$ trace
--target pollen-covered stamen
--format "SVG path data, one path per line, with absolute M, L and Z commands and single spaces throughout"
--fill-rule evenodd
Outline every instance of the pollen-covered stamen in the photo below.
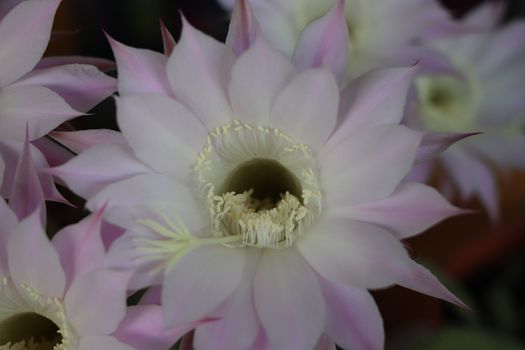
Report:
M 42 350 L 46 349 L 63 350 L 74 348 L 78 345 L 76 336 L 66 317 L 63 303 L 58 297 L 47 297 L 27 285 L 22 284 L 16 288 L 8 278 L 2 278 L 0 285 L 0 350 Z
M 309 147 L 296 141 L 278 129 L 247 125 L 236 121 L 232 124 L 220 127 L 211 132 L 204 148 L 197 158 L 196 169 L 199 186 L 203 191 L 209 211 L 213 233 L 215 237 L 241 236 L 242 240 L 232 246 L 250 246 L 272 248 L 281 248 L 290 246 L 299 235 L 304 231 L 304 227 L 310 225 L 321 210 L 321 196 L 316 177 L 316 166 Z

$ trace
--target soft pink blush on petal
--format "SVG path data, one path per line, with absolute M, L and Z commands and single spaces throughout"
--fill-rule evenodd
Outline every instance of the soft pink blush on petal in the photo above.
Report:
M 368 291 L 364 289 L 355 288 L 331 282 L 321 277 L 320 278 L 320 284 L 325 300 L 327 311 L 326 334 L 328 334 L 333 344 L 334 340 L 340 346 L 346 349 L 365 350 L 381 350 L 384 346 L 384 337 L 383 322 L 377 306 L 374 300 Z
M 260 34 L 259 26 L 254 16 L 250 4 L 248 0 L 238 0 L 234 9 L 230 21 L 229 30 L 225 42 L 227 46 L 231 48 L 234 53 L 239 56 L 244 52 L 250 48 Z
M 55 248 L 59 253 L 61 262 L 66 276 L 67 285 L 69 286 L 75 278 L 87 272 L 93 271 L 103 266 L 106 253 L 100 234 L 102 215 L 103 209 L 98 212 L 89 216 L 76 224 L 68 226 L 59 231 L 53 238 L 52 242 Z
M 240 56 L 233 66 L 231 74 L 231 79 L 228 89 L 228 93 L 235 116 L 239 116 L 244 122 L 262 126 L 268 126 L 271 112 L 274 103 L 277 97 L 285 86 L 290 82 L 295 74 L 295 68 L 288 58 L 281 53 L 273 49 L 262 36 L 258 36 L 252 46 Z
M 469 211 L 458 208 L 452 205 L 434 189 L 428 186 L 417 183 L 402 183 L 394 192 L 392 195 L 382 200 L 360 204 L 352 206 L 334 208 L 326 214 L 329 215 L 347 218 L 379 225 L 393 232 L 398 239 L 405 239 L 416 235 L 424 231 L 435 224 L 450 217 L 462 214 L 468 213 Z
M 0 87 L 4 87 L 16 80 L 26 73 L 33 69 L 41 58 L 49 42 L 54 15 L 61 0 L 32 0 L 21 2 L 0 21 L 0 59 Z
M 208 130 L 230 122 L 232 118 L 232 111 L 226 93 L 231 70 L 235 57 L 231 49 L 194 28 L 183 17 L 183 30 L 179 41 L 168 60 L 167 67 L 168 78 L 174 93 L 178 100 L 191 110 L 203 123 Z M 205 100 L 201 96 L 206 96 Z
M 267 335 L 270 348 L 279 349 L 310 349 L 315 346 L 323 330 L 325 322 L 325 306 L 316 276 L 308 264 L 294 248 L 282 250 L 270 249 L 265 250 L 257 268 L 254 283 L 254 300 L 257 313 Z
M 173 326 L 183 326 L 188 323 L 196 321 L 206 316 L 235 291 L 241 279 L 245 260 L 245 253 L 243 249 L 235 249 L 216 245 L 218 246 L 204 246 L 197 248 L 186 255 L 172 267 L 165 272 L 164 284 L 162 292 L 162 300 L 166 324 Z M 197 265 L 200 269 L 194 269 Z
M 69 131 L 65 132 L 61 131 L 53 131 L 49 133 L 49 137 L 66 147 L 73 152 L 79 154 L 85 151 L 90 147 L 101 144 L 104 145 L 125 145 L 126 141 L 120 132 L 108 129 L 91 129 L 89 130 L 85 130 Z M 50 164 L 54 166 L 56 165 Z
M 31 150 L 29 141 L 26 139 L 23 150 L 18 162 L 14 176 L 14 180 L 12 186 L 9 196 L 9 206 L 20 220 L 26 217 L 37 211 L 42 214 L 41 219 L 45 226 L 46 218 L 46 209 L 43 189 L 41 184 L 35 167 L 32 158 Z
M 146 93 L 156 93 L 164 95 L 171 96 L 172 92 L 166 77 L 166 67 L 167 57 L 159 53 L 145 49 L 134 48 L 123 44 L 115 40 L 108 35 L 106 36 L 112 48 L 117 63 L 118 77 L 118 91 L 121 96 Z
M 4 175 L 4 182 L 0 192 L 4 197 L 8 197 L 15 180 L 15 176 L 16 168 L 20 158 L 23 153 L 24 143 L 16 141 L 2 142 L 0 140 L 0 153 L 4 159 L 6 167 Z M 30 145 L 32 162 L 37 172 L 46 200 L 50 200 L 64 203 L 68 203 L 57 190 L 52 176 L 47 171 L 49 165 L 46 159 L 39 149 L 31 144 Z
M 428 161 L 436 157 L 443 152 L 449 147 L 455 143 L 471 136 L 479 135 L 481 133 L 475 132 L 464 133 L 448 132 L 425 132 L 422 139 L 421 144 L 417 151 L 416 160 L 417 163 L 424 162 Z
M 196 325 L 192 324 L 186 327 L 174 328 L 167 328 L 163 320 L 162 307 L 158 305 L 137 305 L 128 308 L 126 315 L 113 335 L 119 340 L 140 349 L 151 349 L 166 350 L 176 343 L 178 339 L 191 330 Z
M 95 67 L 104 72 L 108 72 L 116 69 L 116 63 L 110 60 L 102 58 L 81 56 L 47 56 L 43 57 L 35 67 L 35 69 L 43 69 L 60 66 L 74 64 L 90 65 Z
M 305 71 L 298 75 L 285 87 L 276 100 L 271 113 L 271 126 L 281 129 L 285 133 L 316 150 L 322 147 L 332 133 L 337 121 L 337 112 L 339 101 L 339 89 L 332 73 L 326 69 L 318 68 Z
M 444 300 L 459 306 L 465 309 L 470 309 L 462 301 L 451 292 L 426 268 L 414 262 L 411 262 L 412 264 L 411 268 L 401 275 L 396 283 L 399 285 L 419 292 L 428 295 Z
M 59 95 L 47 88 L 42 86 L 13 86 L 2 89 L 0 93 L 0 138 L 3 140 L 9 140 L 22 141 L 25 137 L 26 126 L 29 126 L 29 139 L 33 140 L 43 136 L 65 121 L 82 114 L 72 109 Z
M 329 12 L 325 15 L 307 25 L 303 31 L 299 39 L 295 49 L 293 59 L 295 64 L 300 71 L 311 68 L 320 67 L 326 67 L 330 69 L 337 78 L 341 86 L 346 75 L 346 70 L 350 53 L 348 25 L 346 21 L 345 12 L 345 4 L 344 0 L 339 0 L 336 6 Z
M 8 253 L 8 263 L 12 278 L 17 288 L 22 284 L 28 285 L 42 295 L 62 298 L 64 293 L 66 283 L 65 274 L 61 265 L 58 254 L 47 237 L 42 227 L 39 211 L 35 211 L 31 216 L 22 220 L 9 239 L 7 247 Z
M 64 299 L 66 312 L 69 320 L 75 328 L 79 335 L 83 336 L 94 335 L 108 335 L 115 331 L 118 325 L 125 316 L 126 308 L 126 291 L 130 273 L 107 270 L 97 270 L 82 275 L 74 280 L 66 294 Z
M 460 191 L 462 198 L 466 199 L 473 195 L 479 195 L 482 202 L 490 217 L 493 221 L 497 221 L 499 217 L 499 203 L 495 176 L 488 165 L 474 155 L 465 151 L 459 147 L 454 148 L 440 156 L 447 171 L 450 175 L 452 181 L 454 181 Z
M 110 77 L 101 72 L 95 67 L 90 65 L 74 64 L 67 65 L 35 70 L 29 73 L 12 85 L 18 86 L 39 85 L 47 87 L 59 95 L 73 108 L 79 111 L 86 112 L 117 90 L 117 80 Z
M 327 218 L 319 222 L 305 235 L 297 241 L 298 250 L 315 270 L 322 276 L 331 281 L 359 288 L 382 288 L 390 286 L 397 282 L 399 275 L 410 270 L 411 260 L 401 243 L 388 231 L 378 226 L 347 219 Z
M 72 159 L 74 157 L 74 153 L 69 150 L 65 147 L 59 144 L 48 137 L 42 137 L 31 142 L 45 157 L 49 165 L 53 167 L 61 165 Z
M 325 147 L 326 149 L 330 149 L 336 146 L 345 140 L 349 134 L 364 127 L 367 127 L 384 124 L 399 124 L 403 116 L 405 103 L 409 88 L 418 69 L 413 67 L 411 68 L 393 68 L 377 70 L 367 73 L 355 80 L 342 92 L 345 96 L 344 103 L 341 107 L 339 125 Z
M 134 156 L 129 146 L 123 145 L 98 145 L 90 148 L 83 153 L 62 166 L 50 169 L 50 173 L 60 178 L 77 194 L 85 198 L 90 198 L 108 185 L 140 174 L 145 174 L 153 171 Z

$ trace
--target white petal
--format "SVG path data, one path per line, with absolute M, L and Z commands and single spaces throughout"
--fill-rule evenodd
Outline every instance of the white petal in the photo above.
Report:
M 320 222 L 297 242 L 297 247 L 306 259 L 318 273 L 329 280 L 360 288 L 380 288 L 390 286 L 398 280 L 398 276 L 408 270 L 410 265 L 410 258 L 399 241 L 395 239 L 391 233 L 378 226 L 345 219 L 328 218 Z
M 122 319 L 124 318 L 126 310 L 126 294 L 127 284 L 130 275 L 129 273 L 106 270 L 99 270 L 84 274 L 73 281 L 64 298 L 65 307 L 69 323 L 70 321 L 80 335 L 107 335 L 114 332 Z
M 42 227 L 39 211 L 35 211 L 32 215 L 21 221 L 19 225 L 12 234 L 9 240 L 7 248 L 8 254 L 8 262 L 12 277 L 16 284 L 17 288 L 21 288 L 21 284 L 27 285 L 38 293 L 46 296 L 62 298 L 65 288 L 66 281 L 64 272 L 60 263 L 58 254 L 48 239 Z
M 206 132 L 202 124 L 182 105 L 171 98 L 160 95 L 149 94 L 121 98 L 117 99 L 117 120 L 124 136 L 132 148 L 136 156 L 161 173 L 172 176 L 181 181 L 187 181 L 191 176 L 196 156 L 201 152 L 206 140 Z M 148 126 L 144 128 L 146 122 Z
M 182 326 L 187 323 L 196 321 L 203 318 L 231 295 L 240 283 L 245 262 L 245 249 L 230 248 L 219 245 L 203 246 L 190 252 L 165 273 L 165 279 L 162 294 L 162 301 L 164 309 L 164 317 L 167 325 L 176 326 Z
M 323 330 L 325 322 L 325 306 L 316 276 L 307 263 L 293 248 L 283 250 L 268 249 L 264 252 L 257 269 L 254 284 L 254 300 L 258 315 L 267 335 L 271 349 L 312 349 L 316 344 Z
M 78 350 L 91 350 L 95 349 L 114 350 L 137 350 L 132 347 L 119 341 L 115 338 L 111 336 L 87 336 L 82 338 L 80 342 Z
M 1 20 L 0 25 L 0 87 L 6 86 L 34 68 L 42 56 L 48 44 L 49 40 L 54 16 L 60 0 L 39 0 L 37 1 L 26 1 L 22 2 L 18 5 Z
M 326 203 L 329 208 L 334 208 L 338 206 L 345 206 L 383 199 L 389 196 L 396 188 L 412 167 L 422 134 L 402 126 L 394 125 L 384 125 L 370 128 L 351 134 L 340 144 L 327 153 L 320 156 L 320 166 Z
M 232 69 L 232 76 L 228 91 L 235 118 L 242 120 L 244 122 L 262 126 L 268 126 L 271 110 L 275 100 L 281 91 L 289 82 L 294 74 L 295 70 L 290 60 L 280 53 L 271 48 L 267 43 L 264 38 L 259 36 L 252 47 L 248 50 L 237 60 Z
M 180 40 L 169 57 L 167 66 L 168 78 L 176 97 L 192 111 L 206 126 L 208 130 L 229 122 L 233 116 L 226 92 L 234 56 L 229 48 L 192 27 L 187 21 L 183 19 L 183 29 Z
M 336 124 L 339 99 L 339 90 L 335 78 L 331 72 L 325 69 L 313 69 L 304 72 L 294 78 L 278 97 L 272 110 L 271 121 L 272 126 L 279 128 L 285 133 L 295 138 L 298 142 L 306 144 L 314 149 L 319 149 L 326 141 L 332 132 Z
M 169 178 L 159 174 L 152 173 L 143 175 L 138 175 L 112 184 L 106 187 L 88 201 L 86 207 L 95 212 L 106 205 L 104 216 L 109 222 L 135 232 L 144 232 L 144 226 L 138 221 L 150 218 L 158 218 L 163 214 L 170 217 L 174 216 L 183 222 L 191 232 L 206 226 L 205 214 L 207 214 L 201 203 L 197 202 L 196 198 L 189 188 L 176 182 Z
M 210 318 L 217 319 L 211 322 L 204 323 L 196 329 L 194 344 L 196 348 L 201 349 L 228 350 L 241 350 L 248 349 L 250 345 L 254 342 L 258 334 L 260 326 L 253 303 L 253 279 L 255 274 L 255 270 L 260 257 L 260 249 L 252 248 L 254 249 L 247 249 L 246 259 L 242 279 L 233 294 L 211 314 Z M 229 334 L 235 334 L 235 336 L 223 336 Z

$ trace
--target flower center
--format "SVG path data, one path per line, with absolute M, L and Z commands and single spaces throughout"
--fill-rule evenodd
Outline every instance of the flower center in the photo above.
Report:
M 416 79 L 416 85 L 420 99 L 422 120 L 428 129 L 435 131 L 450 131 L 463 132 L 475 129 L 473 118 L 474 114 L 473 110 L 474 98 L 474 94 L 473 87 L 469 86 L 467 82 L 451 76 L 442 75 L 444 76 L 423 77 Z
M 63 350 L 76 347 L 77 339 L 65 315 L 63 302 L 58 297 L 49 297 L 42 295 L 28 285 L 22 284 L 17 289 L 9 278 L 1 278 L 0 283 L 0 350 Z
M 246 204 L 256 212 L 263 210 L 269 210 L 276 207 L 283 197 L 288 193 L 297 198 L 301 198 L 301 187 L 299 182 L 295 176 L 277 161 L 271 159 L 255 158 L 240 165 L 235 169 L 232 172 L 224 185 L 222 193 L 240 193 L 249 192 L 249 200 Z
M 5 345 L 10 344 L 25 343 L 29 349 L 34 348 L 43 349 L 51 349 L 62 341 L 62 337 L 59 332 L 59 328 L 52 320 L 33 312 L 26 312 L 13 315 L 0 323 L 0 344 Z
M 305 226 L 310 225 L 321 210 L 321 194 L 317 184 L 314 159 L 308 146 L 298 143 L 279 129 L 254 126 L 235 121 L 230 125 L 226 125 L 213 131 L 208 138 L 205 147 L 197 159 L 196 166 L 198 185 L 202 190 L 209 210 L 212 230 L 215 237 L 239 237 L 239 241 L 227 244 L 234 246 L 250 246 L 270 248 L 281 248 L 290 246 L 303 231 Z

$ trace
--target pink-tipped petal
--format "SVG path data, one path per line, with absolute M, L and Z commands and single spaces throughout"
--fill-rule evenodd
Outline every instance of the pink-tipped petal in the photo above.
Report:
M 282 90 L 291 80 L 295 72 L 295 69 L 289 59 L 279 52 L 270 47 L 263 37 L 259 36 L 251 48 L 246 51 L 236 62 L 232 67 L 231 80 L 228 89 L 229 96 L 233 109 L 234 115 L 241 117 L 243 121 L 256 125 L 268 126 L 271 110 L 276 99 Z
M 173 99 L 160 95 L 145 95 L 117 98 L 117 120 L 124 136 L 137 157 L 159 172 L 173 177 L 181 181 L 188 181 L 192 175 L 196 157 L 205 145 L 207 133 L 200 121 L 182 105 Z M 144 127 L 144 122 L 148 122 L 148 128 Z
M 240 55 L 251 47 L 259 34 L 259 26 L 253 14 L 249 0 L 237 0 L 231 17 L 229 29 L 226 39 L 226 45 L 230 47 L 236 55 L 240 56 Z
M 330 211 L 331 215 L 348 218 L 360 221 L 376 224 L 386 228 L 394 233 L 398 239 L 403 239 L 411 237 L 420 233 L 437 223 L 450 217 L 468 212 L 452 205 L 434 189 L 426 185 L 415 183 L 402 183 L 395 191 L 392 195 L 385 199 L 373 202 L 365 203 L 347 207 L 339 207 Z
M 25 137 L 26 126 L 29 125 L 29 139 L 32 140 L 43 136 L 65 121 L 82 114 L 72 109 L 59 95 L 47 88 L 42 86 L 12 86 L 1 90 L 0 95 L 0 138 L 3 140 L 13 140 L 22 141 Z
M 473 195 L 478 195 L 486 210 L 491 219 L 495 222 L 499 219 L 499 203 L 495 176 L 492 172 L 488 165 L 474 155 L 465 151 L 459 147 L 455 147 L 441 156 L 443 163 L 451 178 L 457 185 L 463 198 L 466 199 Z
M 139 305 L 129 307 L 125 316 L 114 335 L 119 341 L 132 345 L 136 348 L 145 350 L 150 349 L 165 350 L 170 349 L 172 345 L 176 343 L 179 338 L 189 331 L 195 325 L 190 325 L 186 327 L 176 328 L 167 328 L 163 320 L 162 307 L 158 305 Z
M 351 133 L 364 127 L 385 124 L 398 124 L 401 120 L 403 116 L 404 108 L 409 88 L 417 70 L 416 66 L 411 68 L 393 68 L 377 70 L 367 73 L 352 82 L 343 92 L 347 97 L 344 101 L 345 105 L 341 107 L 340 113 L 341 117 L 341 123 L 328 143 L 326 147 L 333 147 L 340 143 Z
M 331 72 L 325 69 L 319 68 L 306 71 L 295 77 L 283 90 L 277 98 L 271 114 L 271 126 L 281 129 L 284 133 L 296 138 L 298 142 L 306 144 L 315 149 L 322 147 L 333 131 L 336 124 L 339 100 L 339 90 L 335 78 Z
M 408 173 L 412 166 L 421 138 L 421 133 L 398 125 L 382 125 L 362 130 L 358 133 L 351 134 L 340 144 L 331 151 L 320 156 L 320 163 L 325 198 L 331 209 L 340 206 L 346 206 L 384 199 L 390 195 L 397 187 L 401 181 Z
M 350 51 L 350 39 L 345 14 L 345 4 L 344 0 L 338 0 L 338 2 L 330 12 L 307 25 L 300 37 L 296 46 L 293 59 L 299 70 L 303 70 L 316 67 L 328 67 L 337 78 L 339 84 L 342 84 L 345 77 Z
M 175 96 L 193 112 L 206 126 L 210 130 L 220 125 L 230 122 L 232 118 L 232 113 L 226 93 L 231 69 L 234 59 L 234 54 L 229 48 L 194 28 L 183 17 L 183 28 L 180 40 L 168 60 L 167 69 L 168 77 Z
M 316 345 L 314 350 L 337 350 L 336 344 L 334 342 L 327 334 L 322 334 L 317 344 Z
M 212 246 L 203 246 L 191 251 L 173 266 L 165 272 L 164 285 L 162 291 L 162 300 L 164 311 L 164 318 L 167 325 L 176 327 L 200 320 L 204 318 L 233 293 L 241 281 L 245 259 L 245 250 L 234 249 L 218 245 Z M 195 266 L 200 267 L 195 270 Z
M 146 93 L 156 93 L 169 96 L 173 95 L 166 77 L 166 66 L 167 58 L 162 54 L 150 50 L 134 48 L 123 44 L 106 35 L 112 48 L 117 63 L 118 75 L 118 91 L 121 96 Z
M 242 277 L 240 282 L 233 294 L 213 312 L 212 312 L 209 317 L 216 320 L 202 324 L 195 330 L 194 344 L 195 348 L 202 349 L 229 350 L 241 350 L 248 349 L 255 340 L 259 331 L 259 323 L 253 303 L 253 279 L 257 265 L 261 255 L 259 249 L 250 249 L 246 255 L 246 260 Z M 240 328 L 243 332 L 239 332 Z
M 126 289 L 130 274 L 126 272 L 120 272 L 108 270 L 99 270 L 84 274 L 74 280 L 66 294 L 64 299 L 66 312 L 69 320 L 75 328 L 78 333 L 83 336 L 94 335 L 108 335 L 115 331 L 118 325 L 125 316 L 126 308 Z
M 175 40 L 170 32 L 161 19 L 160 24 L 160 26 L 163 44 L 164 54 L 167 56 L 171 55 L 172 52 L 176 44 Z
M 21 221 L 18 226 L 12 234 L 7 245 L 9 270 L 17 288 L 23 288 L 22 285 L 27 285 L 38 293 L 45 296 L 62 298 L 64 293 L 66 281 L 64 272 L 62 268 L 58 254 L 47 237 L 42 227 L 40 213 L 37 209 L 33 214 Z
M 331 281 L 361 288 L 381 288 L 389 286 L 397 282 L 397 276 L 409 269 L 411 261 L 407 253 L 399 241 L 389 232 L 378 226 L 345 219 L 331 218 L 317 224 L 311 231 L 297 242 L 297 246 L 302 255 L 319 274 Z
M 96 349 L 113 350 L 136 350 L 136 348 L 118 341 L 115 337 L 111 336 L 88 336 L 82 338 L 79 345 L 78 350 L 92 350 Z
M 45 157 L 49 166 L 58 166 L 63 164 L 70 160 L 74 157 L 74 153 L 73 153 L 65 147 L 62 146 L 48 137 L 42 137 L 31 142 Z
M 117 80 L 106 75 L 93 66 L 77 64 L 67 65 L 35 70 L 34 70 L 12 85 L 19 86 L 42 85 L 52 90 L 62 97 L 70 106 L 79 111 L 86 112 L 117 90 Z
M 254 282 L 254 301 L 258 316 L 267 335 L 270 348 L 275 349 L 313 349 L 322 333 L 325 322 L 325 306 L 319 285 L 315 274 L 306 262 L 295 249 L 278 250 L 274 249 L 264 251 L 257 269 Z
M 416 291 L 424 294 L 444 300 L 459 306 L 465 309 L 469 308 L 457 297 L 451 292 L 426 268 L 412 261 L 411 269 L 405 274 L 403 274 L 399 281 L 395 282 L 399 285 Z
M 76 224 L 68 226 L 59 231 L 52 239 L 52 243 L 60 255 L 60 259 L 66 275 L 67 285 L 70 285 L 75 278 L 83 274 L 97 269 L 103 266 L 106 253 L 100 234 L 102 215 L 102 210 L 97 213 L 91 215 Z
M 382 319 L 375 301 L 367 290 L 347 286 L 331 282 L 323 278 L 320 278 L 320 284 L 324 297 L 327 309 L 326 333 L 331 341 L 346 349 L 365 350 L 381 350 L 384 346 L 384 338 L 385 338 Z
M 0 153 L 4 159 L 6 164 L 6 168 L 4 174 L 4 182 L 0 192 L 3 196 L 8 197 L 11 190 L 16 179 L 15 176 L 16 168 L 20 158 L 23 153 L 24 143 L 15 141 L 3 142 L 0 141 Z M 29 145 L 33 165 L 36 169 L 43 191 L 45 199 L 63 203 L 67 203 L 67 202 L 58 191 L 54 183 L 53 177 L 47 172 L 49 165 L 45 157 L 39 149 L 32 144 Z
M 48 136 L 66 147 L 73 152 L 79 154 L 85 151 L 89 148 L 96 145 L 125 145 L 126 141 L 120 132 L 108 129 L 92 129 L 88 130 L 68 131 L 67 132 L 59 131 L 52 131 Z
M 83 153 L 62 166 L 50 169 L 50 173 L 60 178 L 76 193 L 85 198 L 89 198 L 111 183 L 131 177 L 140 174 L 150 173 L 151 169 L 135 158 L 130 148 L 124 145 L 98 145 L 90 148 Z
M 49 40 L 54 16 L 58 6 L 61 0 L 33 0 L 21 2 L 2 19 L 0 23 L 0 62 L 0 87 L 4 87 L 16 80 L 34 68 L 42 56 L 48 44 Z
M 9 196 L 9 206 L 19 219 L 25 218 L 37 210 L 42 214 L 42 220 L 45 224 L 46 212 L 44 193 L 39 178 L 32 159 L 33 159 L 29 141 L 26 139 L 24 146 L 17 165 L 11 190 Z
M 76 56 L 47 56 L 42 58 L 38 64 L 36 65 L 35 69 L 42 69 L 66 65 L 75 64 L 90 65 L 95 67 L 104 72 L 112 71 L 116 69 L 116 63 L 113 61 L 107 59 L 94 57 Z
M 422 139 L 421 143 L 416 155 L 416 163 L 424 162 L 428 161 L 436 157 L 444 151 L 449 147 L 455 143 L 468 137 L 480 134 L 476 132 L 465 133 L 447 132 L 425 132 Z

